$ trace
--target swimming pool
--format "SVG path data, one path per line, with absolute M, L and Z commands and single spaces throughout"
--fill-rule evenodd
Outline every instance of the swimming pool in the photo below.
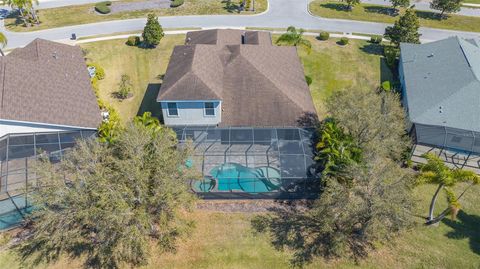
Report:
M 238 192 L 259 193 L 276 191 L 280 189 L 281 181 L 279 170 L 269 166 L 251 168 L 235 163 L 225 163 L 214 168 L 209 172 L 210 176 L 200 181 L 194 182 L 192 186 L 195 191 L 200 192 L 218 191 L 223 192 L 227 191 L 234 192 Z

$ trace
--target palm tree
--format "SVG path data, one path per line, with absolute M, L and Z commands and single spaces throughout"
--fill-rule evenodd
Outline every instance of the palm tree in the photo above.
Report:
M 433 224 L 441 221 L 449 212 L 454 219 L 460 208 L 459 200 L 463 195 L 472 185 L 480 183 L 480 177 L 473 172 L 461 169 L 453 169 L 448 167 L 440 158 L 433 154 L 430 153 L 423 156 L 428 162 L 420 167 L 421 172 L 418 176 L 418 183 L 424 183 L 439 184 L 433 196 L 430 204 L 429 213 L 426 224 Z M 436 217 L 434 217 L 434 210 L 436 201 L 441 190 L 445 191 L 449 207 Z M 457 197 L 453 191 L 453 187 L 459 182 L 470 182 L 471 184 Z
M 287 32 L 281 35 L 276 42 L 278 44 L 283 44 L 295 46 L 301 46 L 307 49 L 308 53 L 310 53 L 312 44 L 311 46 L 311 42 L 303 38 L 303 35 L 305 31 L 303 29 L 299 29 L 297 30 L 294 26 L 290 26 L 287 28 Z
M 39 22 L 38 17 L 35 10 L 33 6 L 39 4 L 38 0 L 6 0 L 5 3 L 11 7 L 13 9 L 18 9 L 21 17 L 24 22 L 25 25 L 27 25 L 27 19 L 25 14 L 24 11 L 26 11 L 32 15 L 38 25 Z
M 134 118 L 134 122 L 145 126 L 148 128 L 154 129 L 160 126 L 160 124 L 159 120 L 155 117 L 152 116 L 151 112 L 144 112 L 141 116 L 137 116 Z
M 4 51 L 3 53 L 3 48 L 7 45 L 8 41 L 6 36 L 5 36 L 3 32 L 2 34 L 0 31 L 0 52 L 1 56 L 5 56 Z
M 355 163 L 359 163 L 361 160 L 361 150 L 357 145 L 352 137 L 344 132 L 333 120 L 328 120 L 323 123 L 320 129 L 320 133 L 321 137 L 320 140 L 316 146 L 317 151 L 315 159 L 321 170 L 323 176 L 337 176 L 337 178 L 342 178 L 340 174 L 343 173 L 344 169 L 348 164 Z

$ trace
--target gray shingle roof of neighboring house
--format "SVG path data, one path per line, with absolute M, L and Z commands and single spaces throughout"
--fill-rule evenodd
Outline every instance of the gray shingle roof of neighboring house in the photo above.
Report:
M 16 49 L 6 56 L 0 58 L 0 119 L 18 121 L 88 128 L 97 128 L 102 119 L 95 95 L 91 86 L 90 79 L 81 48 L 40 39 L 36 39 L 25 47 Z
M 296 126 L 304 114 L 316 113 L 308 86 L 305 80 L 304 72 L 295 47 L 280 46 L 272 46 L 269 33 L 234 30 L 209 30 L 187 33 L 186 45 L 175 47 L 158 96 L 157 101 L 190 100 L 222 100 L 222 126 Z M 242 44 L 242 35 L 252 42 L 251 44 Z
M 456 37 L 452 37 L 447 39 L 425 44 L 401 44 L 401 57 L 404 75 L 406 102 L 408 106 L 408 112 L 411 122 L 422 124 L 443 126 L 467 130 L 480 131 L 480 40 L 466 40 Z

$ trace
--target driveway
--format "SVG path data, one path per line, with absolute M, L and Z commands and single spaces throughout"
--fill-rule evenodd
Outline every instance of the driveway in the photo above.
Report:
M 270 5 L 268 10 L 264 13 L 256 15 L 217 15 L 195 16 L 179 16 L 161 17 L 160 22 L 164 28 L 179 28 L 200 27 L 205 28 L 228 27 L 254 27 L 285 28 L 291 25 L 307 29 L 317 29 L 335 32 L 374 34 L 382 35 L 387 24 L 322 18 L 312 16 L 307 12 L 308 0 L 270 0 Z M 71 33 L 76 33 L 78 37 L 129 31 L 137 31 L 143 29 L 146 19 L 142 18 L 80 25 L 24 33 L 10 32 L 3 30 L 9 40 L 8 46 L 12 48 L 20 46 L 24 46 L 36 38 L 42 38 L 52 40 L 62 40 L 70 37 Z M 437 29 L 421 28 L 422 37 L 422 41 L 431 41 L 445 38 L 450 36 L 457 35 L 464 37 L 480 37 L 480 33 L 463 32 Z

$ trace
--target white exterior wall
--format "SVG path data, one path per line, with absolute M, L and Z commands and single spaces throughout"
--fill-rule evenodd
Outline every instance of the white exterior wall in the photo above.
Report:
M 44 132 L 66 131 L 71 130 L 78 130 L 80 127 L 73 127 L 53 125 L 48 125 L 35 123 L 23 122 L 8 121 L 4 120 L 0 120 L 0 137 L 1 137 L 7 134 L 21 133 Z
M 164 101 L 160 102 L 162 109 L 162 113 L 165 125 L 169 126 L 182 125 L 218 125 L 221 121 L 221 101 L 217 100 L 201 100 L 197 101 Z M 205 115 L 204 104 L 206 102 L 213 102 L 215 110 L 215 116 L 209 116 Z M 177 103 L 178 112 L 178 116 L 169 116 L 167 103 L 172 103 L 170 102 Z

